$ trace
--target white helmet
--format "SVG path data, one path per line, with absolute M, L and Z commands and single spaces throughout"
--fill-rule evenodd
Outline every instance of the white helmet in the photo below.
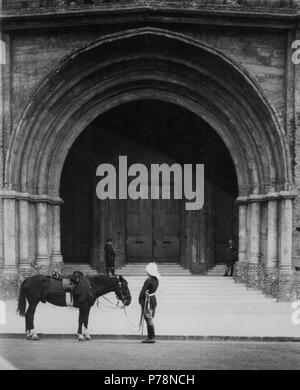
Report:
M 150 275 L 158 278 L 158 280 L 161 276 L 158 271 L 157 264 L 153 262 L 154 263 L 149 263 L 146 267 L 146 272 Z

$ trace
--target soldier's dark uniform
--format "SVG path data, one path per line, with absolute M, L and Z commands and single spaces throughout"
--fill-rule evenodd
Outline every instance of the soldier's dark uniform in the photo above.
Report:
M 142 313 L 144 313 L 144 318 L 147 324 L 148 339 L 147 339 L 142 342 L 146 343 L 155 343 L 155 330 L 153 320 L 155 314 L 157 303 L 156 298 L 154 294 L 158 287 L 159 283 L 158 279 L 154 276 L 149 275 L 144 284 L 140 292 L 139 297 L 139 303 L 141 306 Z
M 224 276 L 228 276 L 228 274 L 231 276 L 233 276 L 234 269 L 234 265 L 237 259 L 236 258 L 236 250 L 233 244 L 233 240 L 229 240 L 226 247 L 225 256 L 226 264 L 226 268 Z
M 112 240 L 107 240 L 107 243 L 104 248 L 105 253 L 106 269 L 107 276 L 109 276 L 109 272 L 111 272 L 112 276 L 115 276 L 115 260 L 116 254 L 112 246 L 111 241 Z

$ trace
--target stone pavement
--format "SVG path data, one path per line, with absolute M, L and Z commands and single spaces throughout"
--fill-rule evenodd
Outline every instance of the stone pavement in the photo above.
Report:
M 219 304 L 211 305 L 199 304 L 198 308 L 193 311 L 185 311 L 184 306 L 166 313 L 158 307 L 155 322 L 158 335 L 206 336 L 265 337 L 300 337 L 300 326 L 292 323 L 292 311 L 291 304 L 278 304 L 273 311 L 259 312 L 252 311 L 240 313 L 236 312 L 226 312 Z M 99 309 L 95 304 L 90 313 L 89 330 L 91 334 L 104 335 L 138 335 L 136 327 L 139 321 L 139 306 L 132 304 L 127 310 L 130 326 L 122 310 L 108 308 L 108 303 L 102 299 Z M 78 309 L 57 307 L 47 303 L 38 305 L 35 318 L 35 330 L 40 333 L 55 334 L 75 334 L 77 330 Z M 0 325 L 0 333 L 24 333 L 24 318 L 18 316 L 16 312 L 16 301 L 7 301 L 6 306 L 6 324 Z
M 234 369 L 238 370 L 245 369 L 254 370 L 258 369 L 262 370 L 269 369 L 275 370 L 286 369 L 300 369 L 300 343 L 248 342 L 237 342 L 225 341 L 221 342 L 187 341 L 160 341 L 153 345 L 144 345 L 138 341 L 120 340 L 116 341 L 108 340 L 96 340 L 89 342 L 79 342 L 75 340 L 41 340 L 37 342 L 22 340 L 7 339 L 0 341 L 0 353 L 7 363 L 14 366 L 18 369 L 33 369 L 37 370 L 44 369 L 53 370 L 68 369 L 75 370 L 79 369 L 104 370 L 169 370 L 176 369 L 185 370 L 192 369 L 196 370 L 211 369 L 229 370 Z

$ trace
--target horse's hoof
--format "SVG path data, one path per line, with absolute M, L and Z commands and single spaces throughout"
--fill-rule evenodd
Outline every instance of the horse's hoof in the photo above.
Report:
M 27 335 L 26 339 L 30 341 L 39 341 L 39 337 L 35 334 L 33 335 Z
M 85 337 L 85 341 L 91 341 L 91 337 L 92 336 L 88 335 L 83 336 Z
M 85 339 L 83 335 L 79 335 L 78 337 L 78 341 L 85 341 Z

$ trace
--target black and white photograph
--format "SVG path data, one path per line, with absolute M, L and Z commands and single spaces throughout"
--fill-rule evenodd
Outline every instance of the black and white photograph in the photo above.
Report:
M 300 369 L 300 0 L 0 0 L 0 371 L 99 371 L 98 385 L 200 385 L 203 371 L 292 371 Z

